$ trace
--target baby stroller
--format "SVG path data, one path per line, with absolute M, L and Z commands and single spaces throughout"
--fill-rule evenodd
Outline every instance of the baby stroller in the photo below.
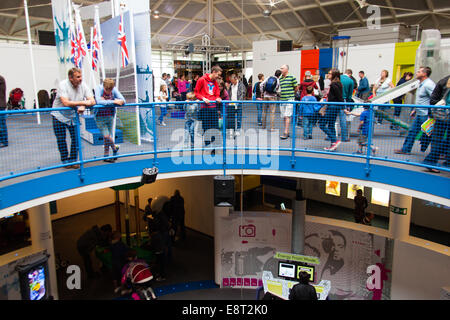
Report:
M 24 101 L 23 96 L 24 98 L 24 92 L 20 88 L 16 88 L 12 90 L 11 90 L 7 104 L 7 110 L 17 110 L 24 109 Z
M 122 280 L 122 284 L 130 289 L 125 292 L 131 294 L 131 299 L 136 300 L 153 300 L 157 299 L 157 298 L 151 286 L 150 286 L 153 276 L 150 269 L 146 263 L 137 262 L 130 263 L 124 276 Z

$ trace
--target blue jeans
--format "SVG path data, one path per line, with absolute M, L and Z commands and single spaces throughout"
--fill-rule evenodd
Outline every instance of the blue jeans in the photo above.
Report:
M 58 120 L 52 115 L 54 133 L 56 137 L 57 141 L 58 149 L 60 153 L 61 161 L 64 163 L 69 163 L 77 161 L 78 144 L 76 132 L 76 126 L 63 123 Z M 66 138 L 66 130 L 68 130 L 71 138 L 70 155 L 67 147 Z
M 0 144 L 2 144 L 5 146 L 9 145 L 8 144 L 8 135 L 6 121 L 6 115 L 4 114 L 2 115 L 0 115 Z M 0 111 L 4 111 L 2 110 L 0 110 Z
M 185 125 L 185 131 L 190 137 L 191 146 L 195 145 L 194 144 L 194 127 L 195 121 L 192 119 L 188 119 L 190 120 L 186 120 Z M 187 142 L 186 140 L 188 139 L 185 139 L 186 143 Z
M 325 116 L 321 117 L 319 121 L 319 126 L 322 131 L 327 135 L 331 142 L 331 143 L 335 143 L 337 140 L 335 127 L 335 123 L 339 112 L 339 110 L 328 105 Z
M 303 135 L 305 139 L 306 139 L 311 136 L 312 136 L 312 132 L 314 123 L 314 116 L 312 115 L 308 116 L 303 116 Z
M 421 130 L 421 125 L 428 119 L 428 115 L 416 115 L 416 116 L 409 128 L 408 134 L 404 142 L 402 149 L 402 151 L 406 153 L 410 153 L 414 144 L 415 139 L 418 134 Z
M 431 138 L 431 150 L 427 157 L 422 161 L 426 164 L 429 164 L 435 166 L 437 165 L 441 154 L 446 155 L 446 163 L 449 164 L 449 138 L 448 140 L 449 134 L 449 121 L 443 120 L 436 120 L 435 124 L 434 124 L 432 133 Z M 447 132 L 447 139 L 444 140 L 444 137 Z
M 237 110 L 236 108 L 237 124 L 237 130 L 240 130 L 242 126 L 242 105 L 238 105 Z
M 258 124 L 262 123 L 262 117 L 263 109 L 263 105 L 261 103 L 257 103 L 257 118 Z
M 341 130 L 341 139 L 344 141 L 348 141 L 349 139 L 349 137 L 347 127 L 346 114 L 344 113 L 344 109 L 340 109 L 339 114 L 339 123 Z
M 167 112 L 167 108 L 165 107 L 160 106 L 162 107 L 160 107 L 161 113 L 159 118 L 159 122 L 162 122 L 164 120 L 164 116 L 166 116 Z

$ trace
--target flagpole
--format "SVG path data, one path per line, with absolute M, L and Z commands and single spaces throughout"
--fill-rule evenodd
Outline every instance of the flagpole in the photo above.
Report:
M 27 31 L 28 37 L 30 55 L 31 63 L 32 75 L 34 90 L 35 101 L 36 109 L 39 109 L 39 103 L 37 91 L 36 76 L 35 71 L 35 67 L 33 53 L 31 35 L 30 24 L 28 10 L 27 0 L 24 0 L 24 5 L 26 20 Z M 41 113 L 37 112 L 37 120 L 38 124 L 41 124 L 40 114 Z
M 111 13 L 113 19 L 116 15 L 115 12 L 115 0 L 110 0 L 111 6 Z
M 134 68 L 135 90 L 135 96 L 136 94 L 135 103 L 139 103 L 138 91 L 137 70 L 136 48 L 135 44 L 134 23 L 134 19 L 133 12 L 130 8 L 129 12 L 130 20 L 131 45 L 132 49 L 132 56 L 134 59 Z M 139 106 L 136 106 L 137 131 L 138 143 L 138 145 L 141 145 L 140 126 L 140 121 Z
M 117 64 L 116 73 L 116 86 L 119 90 L 120 71 L 121 65 L 121 48 L 119 45 L 118 50 Z M 119 25 L 120 27 L 120 22 L 123 18 L 122 12 L 120 12 Z
M 75 48 L 72 48 L 72 37 L 74 33 L 75 32 L 76 32 L 75 26 L 72 14 L 73 9 L 72 2 L 69 0 L 68 0 L 69 16 L 69 20 L 70 26 L 69 24 L 69 29 L 71 48 L 71 52 Z M 68 60 L 71 60 L 72 53 L 71 53 L 70 54 L 70 59 Z M 74 63 L 75 65 L 75 60 Z
M 102 78 L 104 81 L 105 77 L 106 79 L 104 62 L 103 53 L 103 43 L 102 45 L 103 39 L 101 28 L 99 14 L 99 7 L 95 5 L 95 22 L 93 23 L 97 24 L 97 33 L 99 48 L 99 58 L 101 69 Z
M 92 78 L 91 76 L 92 85 L 92 89 L 93 87 L 95 90 L 96 85 L 95 87 L 96 80 L 95 73 L 96 72 L 93 68 L 93 51 L 94 53 L 93 46 L 93 41 L 94 43 L 93 34 L 94 28 L 92 27 L 90 27 L 90 40 L 91 38 L 90 46 L 90 50 L 89 54 L 91 58 L 91 64 L 90 66 Z M 97 67 L 98 69 L 98 66 Z

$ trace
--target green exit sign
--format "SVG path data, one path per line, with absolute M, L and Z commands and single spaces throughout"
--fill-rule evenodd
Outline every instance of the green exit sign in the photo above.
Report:
M 402 208 L 394 206 L 391 205 L 390 207 L 390 211 L 394 213 L 395 214 L 403 215 L 407 215 L 407 208 Z

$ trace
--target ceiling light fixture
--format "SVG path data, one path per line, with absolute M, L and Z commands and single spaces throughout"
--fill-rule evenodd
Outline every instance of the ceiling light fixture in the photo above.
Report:
M 157 10 L 156 9 L 153 13 L 153 17 L 156 19 L 160 18 L 159 17 L 159 11 Z

